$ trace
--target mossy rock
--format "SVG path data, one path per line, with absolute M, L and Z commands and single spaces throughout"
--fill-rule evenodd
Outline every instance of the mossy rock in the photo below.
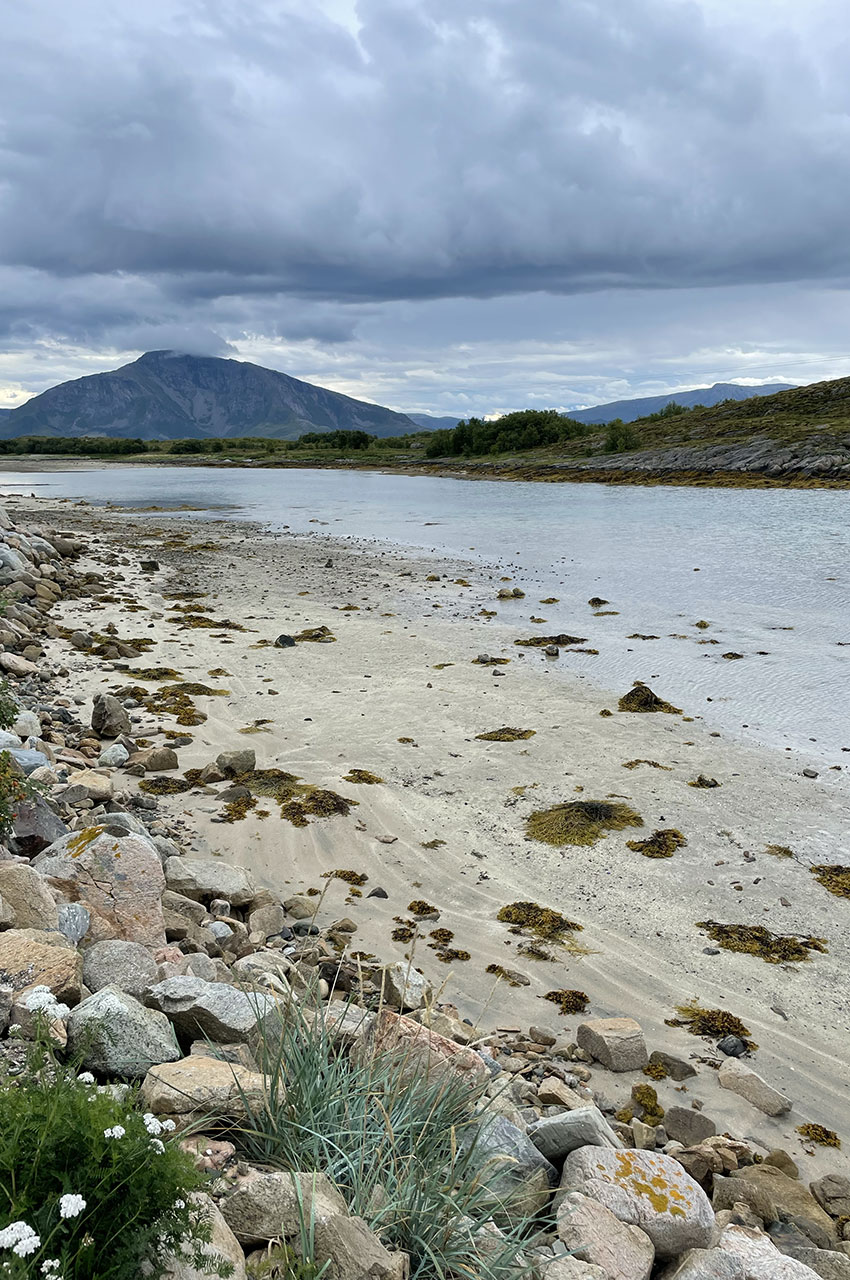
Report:
M 810 870 L 822 886 L 835 896 L 850 898 L 850 866 L 831 864 L 811 865 Z
M 581 931 L 583 926 L 567 918 L 555 910 L 530 901 L 517 901 L 501 908 L 497 914 L 498 920 L 530 933 L 542 940 L 552 942 L 560 942 L 571 932 Z
M 656 1090 L 652 1085 L 639 1083 L 632 1086 L 631 1093 L 631 1098 L 636 1107 L 640 1108 L 642 1113 L 639 1117 L 643 1123 L 650 1125 L 656 1125 L 661 1123 L 664 1117 L 664 1108 L 660 1105 Z
M 527 739 L 535 735 L 535 731 L 531 729 L 520 729 L 508 727 L 504 727 L 476 735 L 476 740 L 507 742 L 513 742 Z
M 812 952 L 827 953 L 826 939 L 818 937 L 792 934 L 784 935 L 773 934 L 762 925 L 727 924 L 709 920 L 696 923 L 696 927 L 705 930 L 713 941 L 722 948 L 737 952 L 755 955 L 770 963 L 779 964 L 809 961 Z
M 639 852 L 646 857 L 656 859 L 663 859 L 672 857 L 677 849 L 687 845 L 687 840 L 678 829 L 656 829 L 647 839 L 639 841 L 627 841 L 627 848 Z
M 610 602 L 600 597 L 593 596 L 588 601 L 588 605 L 597 610 Z
M 562 1015 L 583 1014 L 589 1006 L 589 998 L 585 992 L 578 990 L 563 989 L 548 991 L 542 998 L 556 1005 Z
M 645 683 L 637 681 L 629 692 L 619 699 L 618 705 L 620 712 L 637 712 L 641 713 L 658 712 L 670 714 L 681 714 L 681 709 L 675 707 L 659 697 Z
M 639 827 L 643 825 L 643 820 L 629 805 L 605 801 L 582 800 L 569 802 L 546 809 L 533 812 L 527 819 L 526 828 L 527 835 L 532 839 L 558 847 L 591 845 L 611 831 L 633 826 Z

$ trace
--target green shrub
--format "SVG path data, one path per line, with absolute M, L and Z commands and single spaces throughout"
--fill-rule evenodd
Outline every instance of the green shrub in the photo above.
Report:
M 640 447 L 642 440 L 635 428 L 619 419 L 615 419 L 608 424 L 604 447 L 605 453 L 616 453 L 630 450 Z
M 0 1080 L 0 1273 L 4 1278 L 51 1277 L 55 1280 L 138 1280 L 142 1263 L 151 1278 L 160 1276 L 167 1256 L 184 1250 L 198 1268 L 223 1277 L 232 1273 L 232 1265 L 200 1253 L 201 1244 L 210 1240 L 211 1230 L 191 1194 L 205 1183 L 189 1156 L 167 1138 L 167 1126 L 133 1108 L 134 1092 L 122 1086 L 97 1087 L 92 1076 L 75 1072 L 57 1061 L 44 1037 L 34 1045 L 25 1074 Z
M 472 1277 L 482 1280 L 516 1279 L 526 1273 L 517 1259 L 523 1215 L 513 1211 L 511 1195 L 503 1190 L 504 1172 L 478 1141 L 480 1121 L 486 1119 L 483 1089 L 455 1076 L 431 1077 L 396 1054 L 376 1053 L 357 1063 L 335 1047 L 320 1014 L 314 1017 L 292 1010 L 273 1031 L 266 1022 L 258 1057 L 270 1083 L 262 1106 L 243 1094 L 250 1121 L 234 1138 L 246 1159 L 285 1170 L 324 1172 L 338 1187 L 352 1213 L 365 1219 L 388 1246 L 410 1253 L 412 1280 Z M 505 1236 L 484 1232 L 480 1253 L 475 1233 L 490 1224 L 495 1213 Z
M 0 729 L 6 730 L 10 728 L 17 718 L 20 709 L 10 690 L 8 682 L 5 678 L 0 681 Z M 0 605 L 0 614 L 3 610 L 2 603 Z

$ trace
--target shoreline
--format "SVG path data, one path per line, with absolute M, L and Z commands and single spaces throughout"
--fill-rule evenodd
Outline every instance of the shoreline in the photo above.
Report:
M 362 547 L 329 549 L 325 539 L 262 533 L 254 525 L 170 520 L 165 531 L 118 510 L 76 508 L 54 500 L 9 499 L 11 513 L 51 512 L 60 526 L 88 530 L 106 541 L 93 558 L 117 556 L 136 605 L 71 602 L 61 607 L 63 624 L 102 628 L 113 621 L 121 635 L 150 635 L 155 645 L 135 667 L 172 666 L 185 678 L 230 689 L 229 696 L 196 698 L 207 718 L 180 752 L 180 770 L 204 766 L 219 750 L 255 747 L 259 765 L 281 768 L 360 802 L 348 814 L 293 827 L 274 812 L 222 824 L 214 791 L 162 798 L 162 809 L 189 822 L 200 851 L 216 850 L 279 890 L 323 886 L 322 872 L 351 867 L 388 892 L 388 899 L 348 900 L 344 884 L 332 882 L 326 908 L 358 922 L 357 945 L 386 959 L 403 959 L 407 948 L 389 936 L 414 895 L 434 904 L 471 960 L 444 967 L 421 939 L 414 958 L 437 988 L 450 975 L 445 995 L 474 1020 L 507 1008 L 518 1023 L 543 1023 L 571 1035 L 577 1022 L 540 1001 L 548 988 L 586 990 L 593 1016 L 629 1014 L 645 1025 L 654 1046 L 686 1056 L 707 1046 L 663 1022 L 691 997 L 742 1016 L 760 1047 L 754 1067 L 795 1099 L 793 1115 L 774 1122 L 747 1109 L 746 1120 L 759 1141 L 800 1150 L 792 1128 L 804 1118 L 829 1124 L 846 1113 L 850 1075 L 843 1058 L 845 1017 L 840 994 L 847 970 L 846 902 L 827 893 L 807 871 L 808 864 L 839 861 L 848 818 L 844 775 L 804 780 L 779 752 L 727 742 L 675 715 L 598 715 L 617 701 L 576 678 L 562 680 L 555 695 L 543 677 L 512 660 L 499 677 L 471 663 L 481 646 L 481 627 L 468 617 L 444 621 L 431 608 L 452 593 L 472 606 L 492 600 L 492 586 L 474 582 L 475 565 Z M 613 832 L 593 846 L 558 849 L 526 840 L 524 824 L 531 810 L 575 798 L 623 797 L 644 817 L 645 830 Z M 829 952 L 799 966 L 777 966 L 726 951 L 705 955 L 709 940 L 693 923 L 701 919 L 739 920 L 828 938 Z M 556 963 L 527 960 L 495 916 L 502 905 L 530 898 L 581 922 L 589 956 L 562 954 Z M 251 630 L 180 629 L 161 591 L 208 591 L 202 607 Z M 71 654 L 59 638 L 50 644 L 84 695 L 133 680 L 98 660 Z M 653 861 L 627 849 L 625 841 L 655 828 L 680 827 L 689 843 L 670 860 Z M 696 1092 L 719 1122 L 740 1129 L 739 1101 L 703 1071 Z M 317 624 L 330 626 L 338 643 L 254 648 L 258 641 Z M 479 742 L 475 735 L 501 725 L 534 728 L 534 737 L 519 742 Z M 495 991 L 487 963 L 518 969 L 530 986 Z M 342 781 L 352 766 L 382 776 L 383 784 L 358 785 Z M 701 772 L 721 778 L 722 788 L 702 792 L 685 784 Z M 762 853 L 766 844 L 789 844 L 797 856 L 783 861 Z M 157 559 L 163 568 L 146 574 L 134 566 L 135 557 Z M 636 758 L 659 763 L 623 771 L 623 762 Z M 668 1105 L 677 1097 L 666 1081 L 658 1095 Z M 436 570 L 449 577 L 438 589 L 427 580 Z M 148 717 L 156 734 L 173 719 Z M 434 851 L 421 847 L 436 838 L 447 842 Z M 517 657 L 502 643 L 491 652 Z

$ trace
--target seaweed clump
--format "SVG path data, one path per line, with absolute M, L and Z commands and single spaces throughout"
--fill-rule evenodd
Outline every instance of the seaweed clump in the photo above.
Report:
M 322 878 L 329 879 L 338 879 L 352 886 L 361 887 L 367 883 L 368 879 L 368 875 L 364 873 L 360 873 L 349 869 L 336 869 L 322 874 Z
M 383 778 L 367 770 L 359 768 L 352 767 L 347 775 L 344 776 L 343 781 L 355 784 L 361 784 L 374 785 L 383 783 Z
M 336 642 L 336 638 L 327 626 L 322 625 L 318 627 L 307 628 L 298 633 L 293 637 L 296 642 L 306 642 L 327 643 Z
M 640 852 L 643 856 L 656 859 L 671 858 L 677 849 L 683 847 L 687 844 L 687 840 L 679 830 L 672 828 L 655 830 L 647 839 L 640 841 L 627 841 L 627 847 L 634 851 Z
M 589 1005 L 589 998 L 583 991 L 577 990 L 564 989 L 548 991 L 542 998 L 557 1005 L 561 1015 L 579 1014 L 585 1012 Z
M 797 1127 L 797 1132 L 803 1137 L 817 1144 L 837 1148 L 841 1148 L 841 1142 L 836 1133 L 822 1125 L 813 1123 L 806 1123 Z
M 777 844 L 770 844 L 764 848 L 764 853 L 774 857 L 785 859 L 794 857 L 794 852 L 790 847 Z
M 641 758 L 636 758 L 623 763 L 621 767 L 632 770 L 642 765 L 646 765 L 659 770 L 667 771 L 671 771 L 671 766 L 665 766 L 654 760 Z
M 820 884 L 835 896 L 850 898 L 850 866 L 825 864 L 811 866 L 810 871 L 817 879 Z
M 146 794 L 157 796 L 175 795 L 189 791 L 196 782 L 178 778 L 170 778 L 162 776 L 158 776 L 153 778 L 140 780 L 139 789 Z
M 685 1027 L 692 1035 L 703 1036 L 718 1040 L 730 1035 L 741 1039 L 751 1053 L 758 1049 L 758 1045 L 749 1038 L 751 1033 L 740 1018 L 726 1010 L 718 1009 L 704 1009 L 695 1001 L 689 1004 L 677 1006 L 677 1018 L 665 1020 L 666 1025 L 674 1027 Z
M 659 1081 L 668 1078 L 668 1071 L 663 1061 L 658 1059 L 654 1060 L 651 1059 L 647 1065 L 642 1068 L 643 1073 L 650 1078 Z
M 530 985 L 529 980 L 525 978 L 520 974 L 497 963 L 491 963 L 486 966 L 485 972 L 490 975 L 505 982 L 509 986 L 515 988 Z
M 671 714 L 681 714 L 681 709 L 675 707 L 659 697 L 643 682 L 637 681 L 631 690 L 620 698 L 618 704 L 619 710 L 623 712 L 661 712 Z
M 569 845 L 591 845 L 610 831 L 632 826 L 643 826 L 643 819 L 629 805 L 604 801 L 582 800 L 569 802 L 529 814 L 526 826 L 527 835 L 531 838 L 558 847 Z
M 697 778 L 688 782 L 688 786 L 698 789 L 713 789 L 717 788 L 721 785 L 716 779 L 700 773 Z
M 525 930 L 543 941 L 562 942 L 568 933 L 581 931 L 583 926 L 567 918 L 553 909 L 528 901 L 517 901 L 501 908 L 497 914 L 497 919 L 501 922 L 515 926 L 514 932 Z
M 508 727 L 504 727 L 476 735 L 476 740 L 511 742 L 527 739 L 535 735 L 536 731 L 529 729 L 520 729 Z
M 759 925 L 726 924 L 709 920 L 697 923 L 697 927 L 706 931 L 713 941 L 723 948 L 737 952 L 755 955 L 772 964 L 809 961 L 812 951 L 827 953 L 826 939 L 814 936 L 778 935 Z
M 514 641 L 515 645 L 526 647 L 545 647 L 550 645 L 565 646 L 584 644 L 588 638 L 573 636 L 566 633 L 560 633 L 556 635 L 544 636 L 537 636 L 526 639 L 519 639 Z
M 632 1102 L 642 1110 L 640 1118 L 644 1124 L 657 1125 L 664 1119 L 664 1109 L 659 1102 L 656 1090 L 651 1084 L 634 1084 L 631 1093 Z
M 438 908 L 429 903 L 425 900 L 415 900 L 408 904 L 408 911 L 413 915 L 417 917 L 438 916 L 439 912 Z

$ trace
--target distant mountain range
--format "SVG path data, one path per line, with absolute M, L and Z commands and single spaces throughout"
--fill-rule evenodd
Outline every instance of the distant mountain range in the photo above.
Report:
M 0 438 L 34 435 L 57 437 L 101 436 L 153 440 L 258 436 L 290 440 L 312 430 L 359 429 L 380 437 L 406 434 L 417 429 L 408 416 L 328 390 L 248 362 L 155 350 L 114 371 L 84 377 L 52 387 L 0 418 Z
M 767 396 L 779 392 L 793 389 L 792 384 L 778 383 L 749 386 L 736 383 L 718 383 L 710 387 L 655 396 L 616 401 L 580 410 L 568 410 L 567 416 L 582 423 L 603 425 L 617 418 L 627 422 L 658 412 L 672 402 L 688 408 L 698 405 L 711 407 L 729 399 L 741 401 L 757 396 Z
M 411 413 L 406 414 L 420 429 L 430 431 L 446 429 L 454 429 L 462 419 L 457 416 L 437 416 L 426 413 Z

